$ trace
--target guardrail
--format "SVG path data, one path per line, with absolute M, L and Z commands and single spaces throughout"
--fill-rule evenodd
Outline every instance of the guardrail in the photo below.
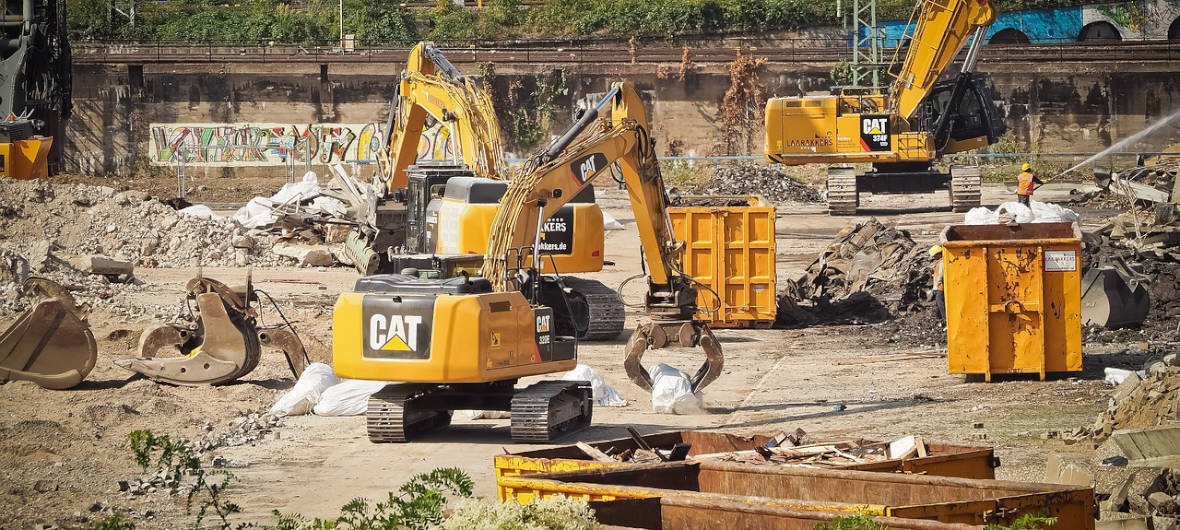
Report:
M 246 45 L 205 44 L 102 44 L 80 43 L 72 46 L 73 61 L 78 64 L 232 63 L 403 63 L 410 49 L 398 47 L 369 47 L 346 51 L 337 47 L 250 44 Z M 645 44 L 634 48 L 627 46 L 604 46 L 592 43 L 573 43 L 569 46 L 443 47 L 442 52 L 454 63 L 576 64 L 681 63 L 686 52 L 681 47 Z M 1011 45 L 988 45 L 981 57 L 981 62 L 1036 62 L 1053 60 L 1074 62 L 1147 61 L 1180 61 L 1180 42 L 1150 41 L 1124 41 L 1120 42 Z M 728 63 L 740 53 L 765 58 L 773 62 L 832 62 L 849 56 L 848 45 L 831 46 L 832 40 L 796 39 L 770 46 L 758 46 L 741 43 L 736 45 L 688 48 L 688 60 L 694 63 Z M 882 50 L 882 57 L 891 58 L 896 50 L 888 48 Z

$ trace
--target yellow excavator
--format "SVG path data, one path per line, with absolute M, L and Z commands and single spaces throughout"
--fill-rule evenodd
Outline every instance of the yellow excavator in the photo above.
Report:
M 413 47 L 399 84 L 397 106 L 390 118 L 388 148 L 377 157 L 385 194 L 369 224 L 352 231 L 345 249 L 362 274 L 409 271 L 422 275 L 453 276 L 461 271 L 472 272 L 480 266 L 492 221 L 507 186 L 508 171 L 500 131 L 490 97 L 476 81 L 460 73 L 435 46 L 424 42 Z M 562 274 L 579 324 L 577 337 L 584 340 L 610 340 L 622 333 L 625 318 L 623 306 L 615 291 L 597 281 L 568 275 L 600 271 L 604 264 L 604 237 L 603 214 L 595 202 L 593 189 L 589 187 L 547 220 L 542 235 L 543 271 Z M 430 120 L 447 126 L 454 146 L 455 160 L 419 162 L 418 145 Z
M 675 241 L 667 215 L 667 198 L 643 104 L 629 83 L 616 83 L 609 93 L 554 142 L 531 158 L 512 179 L 497 211 L 480 276 L 426 279 L 397 273 L 358 278 L 354 291 L 339 296 L 333 313 L 333 365 L 340 377 L 384 381 L 391 383 L 370 398 L 367 413 L 368 436 L 373 442 L 402 442 L 431 429 L 447 425 L 454 409 L 511 410 L 511 437 L 517 442 L 546 442 L 590 424 L 593 404 L 589 383 L 582 381 L 542 381 L 517 390 L 519 378 L 569 371 L 577 364 L 576 326 L 559 279 L 541 273 L 540 241 L 543 223 L 618 161 L 634 209 L 648 274 L 647 310 L 651 320 L 640 324 L 628 344 L 625 366 L 632 379 L 650 389 L 650 381 L 640 361 L 646 349 L 677 345 L 703 348 L 707 358 L 691 380 L 696 391 L 718 378 L 724 361 L 719 344 L 705 323 L 693 321 L 697 297 L 694 281 L 680 272 L 681 242 Z M 610 104 L 611 120 L 599 120 L 599 112 Z
M 964 212 L 980 203 L 980 168 L 954 165 L 947 174 L 932 166 L 942 155 L 977 149 L 995 143 L 1005 131 L 1002 114 L 995 104 L 987 74 L 973 73 L 987 30 L 997 15 L 990 0 L 919 0 L 911 23 L 894 58 L 894 66 L 902 49 L 907 49 L 899 68 L 890 72 L 894 79 L 887 93 L 857 87 L 839 88 L 834 94 L 771 98 L 765 108 L 766 156 L 771 161 L 787 165 L 818 163 L 841 166 L 828 168 L 827 203 L 832 215 L 854 215 L 858 209 L 860 193 L 913 193 L 949 190 L 953 212 Z M 954 80 L 938 81 L 970 38 L 972 43 Z M 872 171 L 858 175 L 851 164 L 871 163 Z

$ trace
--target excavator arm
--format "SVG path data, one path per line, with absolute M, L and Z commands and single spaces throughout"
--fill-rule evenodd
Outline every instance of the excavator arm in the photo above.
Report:
M 417 161 L 419 143 L 429 116 L 449 127 L 458 154 L 477 176 L 499 179 L 507 173 L 499 127 L 490 96 L 470 78 L 461 74 L 438 50 L 428 43 L 420 43 L 412 49 L 398 87 L 398 103 L 387 142 L 388 148 L 382 167 L 389 192 L 406 188 L 408 181 L 405 169 Z
M 916 29 L 909 37 L 908 50 L 888 96 L 888 107 L 895 115 L 908 120 L 913 116 L 946 69 L 959 53 L 970 37 L 975 34 L 974 46 L 963 71 L 969 71 L 977 54 L 987 29 L 995 19 L 996 13 L 990 0 L 919 0 L 916 13 Z
M 616 161 L 626 183 L 642 246 L 648 283 L 645 306 L 651 321 L 640 324 L 629 341 L 625 367 L 630 378 L 641 387 L 651 389 L 651 380 L 639 361 L 647 349 L 668 346 L 703 347 L 707 359 L 692 378 L 694 391 L 704 387 L 719 376 L 723 362 L 720 346 L 706 324 L 695 321 L 697 293 L 694 281 L 681 272 L 680 260 L 683 243 L 675 240 L 667 212 L 667 194 L 655 155 L 646 112 L 632 85 L 625 82 L 614 84 L 606 96 L 581 116 L 573 126 L 546 148 L 532 157 L 513 178 L 492 223 L 491 234 L 481 273 L 500 292 L 520 286 L 521 282 L 508 274 L 511 268 L 536 274 L 540 233 L 538 226 L 600 176 L 609 172 Z M 611 120 L 599 120 L 599 113 L 609 104 L 611 108 Z

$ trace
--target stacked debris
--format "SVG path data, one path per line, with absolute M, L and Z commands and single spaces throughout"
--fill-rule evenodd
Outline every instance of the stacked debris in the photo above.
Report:
M 142 291 L 146 288 L 129 273 L 123 274 L 104 274 L 100 272 L 108 269 L 99 268 L 97 273 L 90 265 L 97 259 L 91 255 L 82 259 L 67 260 L 57 256 L 61 249 L 49 241 L 38 241 L 29 246 L 29 250 L 21 252 L 15 249 L 8 243 L 0 244 L 0 320 L 6 320 L 31 308 L 39 298 L 33 293 L 24 292 L 22 286 L 29 277 L 45 278 L 62 286 L 82 305 L 90 307 L 101 305 L 116 314 L 132 318 L 147 316 L 174 314 L 177 307 L 154 306 L 131 302 L 133 295 Z M 114 262 L 116 270 L 130 267 L 130 263 Z
M 1180 355 L 1171 354 L 1150 363 L 1146 370 L 1146 380 L 1133 371 L 1116 387 L 1107 410 L 1102 413 L 1087 433 L 1097 446 L 1105 441 L 1115 430 L 1156 426 L 1180 421 Z
M 718 166 L 711 179 L 688 190 L 689 193 L 705 195 L 739 195 L 760 194 L 767 199 L 774 202 L 796 202 L 811 203 L 822 202 L 823 198 L 821 193 L 813 187 L 797 181 L 772 167 L 750 163 Z
M 1095 207 L 1124 205 L 1129 200 L 1146 203 L 1158 203 L 1177 202 L 1177 162 L 1173 159 L 1161 159 L 1154 164 L 1140 165 L 1114 172 L 1102 169 L 1096 169 L 1094 175 L 1097 188 L 1089 191 L 1075 191 L 1071 203 Z
M 1151 528 L 1155 530 L 1175 530 L 1180 528 L 1180 473 L 1165 468 L 1153 467 L 1143 467 L 1132 470 L 1125 480 L 1111 492 L 1109 497 L 1100 503 L 1103 520 L 1122 519 L 1137 519 L 1150 521 L 1150 526 L 1138 526 L 1137 528 Z M 1135 526 L 1125 526 L 1129 528 L 1136 528 Z
M 831 244 L 808 266 L 804 275 L 795 281 L 787 281 L 780 298 L 778 313 L 781 322 L 791 325 L 849 319 L 875 321 L 887 319 L 894 313 L 912 310 L 924 306 L 931 288 L 934 262 L 927 249 L 916 244 L 907 231 L 886 226 L 873 218 L 841 230 Z
M 11 249 L 20 255 L 30 255 L 33 245 L 48 240 L 66 256 L 100 255 L 146 267 L 215 266 L 274 266 L 288 264 L 288 259 L 268 252 L 274 238 L 263 234 L 252 234 L 229 219 L 219 218 L 204 219 L 183 214 L 141 192 L 117 192 L 111 187 L 56 184 L 41 180 L 23 181 L 0 180 L 0 231 Z

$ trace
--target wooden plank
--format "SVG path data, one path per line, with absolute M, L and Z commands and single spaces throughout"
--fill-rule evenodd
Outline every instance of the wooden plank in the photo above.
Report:
M 592 458 L 594 460 L 600 462 L 616 462 L 616 460 L 600 450 L 580 441 L 576 443 L 576 447 Z

